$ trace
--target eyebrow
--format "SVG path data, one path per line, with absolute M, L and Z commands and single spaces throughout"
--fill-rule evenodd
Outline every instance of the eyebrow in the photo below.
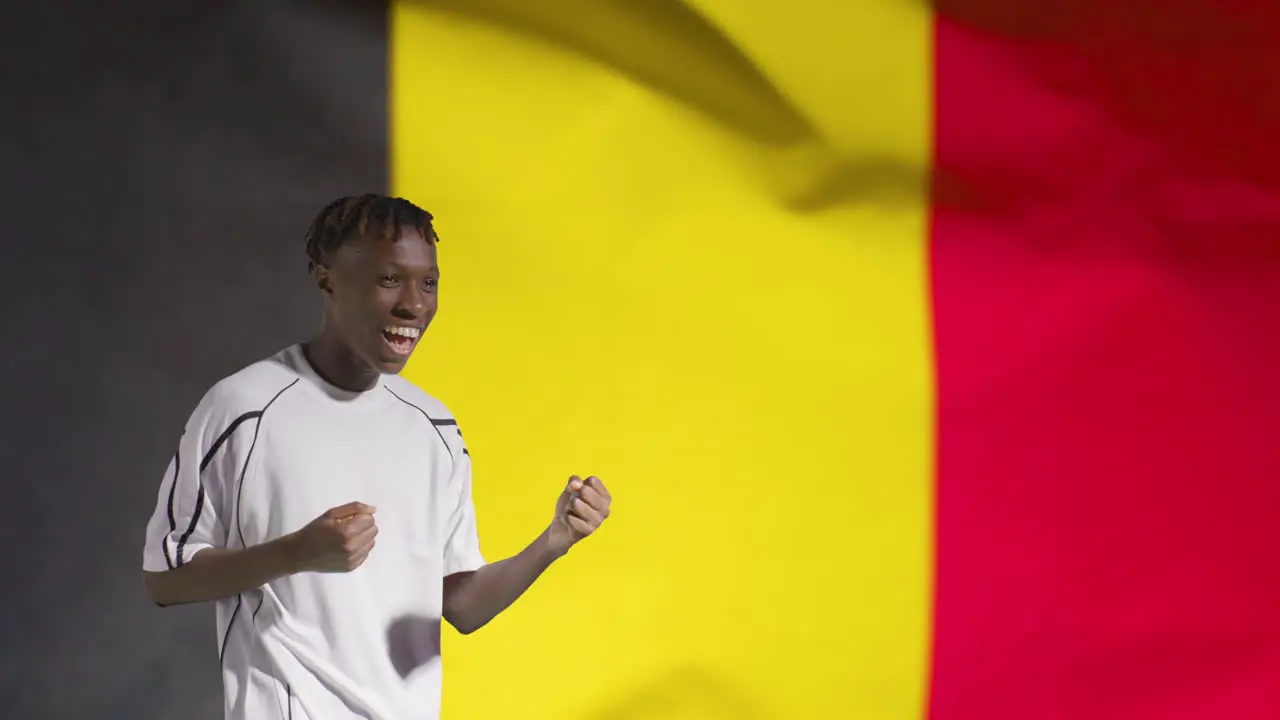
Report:
M 380 266 L 399 268 L 408 268 L 409 266 L 395 260 L 387 260 L 382 263 L 379 263 Z M 439 271 L 439 265 L 435 264 L 428 267 L 429 270 L 435 271 Z

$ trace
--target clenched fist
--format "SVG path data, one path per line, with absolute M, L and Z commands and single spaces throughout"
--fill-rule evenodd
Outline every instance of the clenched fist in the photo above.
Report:
M 592 476 L 583 481 L 578 475 L 571 477 L 565 489 L 557 501 L 555 516 L 549 531 L 549 538 L 553 548 L 559 555 L 567 552 L 571 546 L 592 533 L 610 516 L 612 497 L 599 478 Z
M 329 510 L 290 536 L 300 571 L 343 573 L 352 571 L 363 563 L 374 546 L 378 530 L 373 517 L 376 508 L 357 502 L 353 502 Z

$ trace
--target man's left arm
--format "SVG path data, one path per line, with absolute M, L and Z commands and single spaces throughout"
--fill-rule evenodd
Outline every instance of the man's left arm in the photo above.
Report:
M 557 502 L 555 515 L 550 525 L 528 546 L 518 554 L 498 562 L 487 564 L 475 570 L 450 574 L 444 578 L 443 614 L 446 620 L 463 634 L 471 633 L 486 624 L 520 597 L 553 562 L 567 553 L 572 546 L 595 531 L 610 514 L 611 496 L 601 481 L 595 477 L 581 478 L 573 475 Z

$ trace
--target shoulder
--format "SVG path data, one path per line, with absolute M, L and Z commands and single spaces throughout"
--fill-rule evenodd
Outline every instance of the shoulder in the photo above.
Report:
M 453 424 L 456 420 L 451 410 L 441 401 L 407 380 L 397 375 L 385 377 L 384 388 L 401 403 L 415 409 L 436 424 L 446 422 Z
M 412 383 L 398 376 L 388 376 L 384 383 L 384 389 L 393 396 L 397 404 L 429 423 L 433 430 L 443 443 L 449 454 L 455 461 L 462 456 L 469 456 L 469 452 L 462 440 L 462 431 L 453 413 L 443 402 Z
M 250 365 L 219 380 L 211 386 L 200 401 L 195 414 L 208 418 L 232 419 L 248 414 L 262 413 L 300 380 L 299 375 L 277 354 Z

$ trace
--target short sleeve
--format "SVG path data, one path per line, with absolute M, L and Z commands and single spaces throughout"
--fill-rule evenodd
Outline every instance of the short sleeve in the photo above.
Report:
M 259 413 L 247 413 L 238 416 L 222 407 L 216 392 L 210 391 L 191 415 L 180 437 L 177 448 L 161 480 L 154 509 L 147 526 L 143 554 L 144 571 L 158 572 L 180 567 L 203 549 L 225 546 L 229 537 L 225 522 L 231 517 L 226 501 L 241 459 L 245 455 Z
M 486 562 L 480 550 L 476 517 L 472 495 L 472 467 L 470 455 L 461 439 L 460 431 L 455 443 L 450 443 L 454 460 L 453 470 L 444 492 L 445 523 L 444 575 L 477 570 L 484 566 Z

